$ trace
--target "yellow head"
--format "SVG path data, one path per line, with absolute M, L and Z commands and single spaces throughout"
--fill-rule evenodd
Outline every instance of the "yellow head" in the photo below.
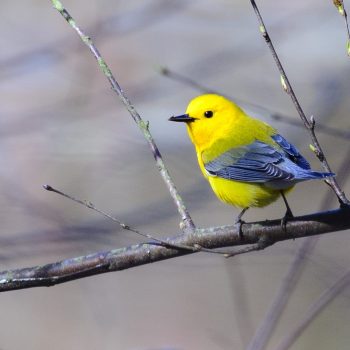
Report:
M 206 94 L 197 97 L 191 100 L 184 115 L 172 117 L 168 120 L 182 122 L 187 124 L 188 133 L 195 146 L 200 148 L 208 146 L 214 141 L 232 131 L 241 118 L 245 116 L 245 113 L 236 105 L 225 97 L 214 94 Z

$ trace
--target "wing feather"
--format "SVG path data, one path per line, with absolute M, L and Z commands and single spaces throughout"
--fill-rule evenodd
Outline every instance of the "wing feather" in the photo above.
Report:
M 309 162 L 303 157 L 294 145 L 290 143 L 282 136 L 278 134 L 276 134 L 270 137 L 282 148 L 297 165 L 306 170 L 311 169 Z
M 204 162 L 204 166 L 209 175 L 237 181 L 259 183 L 271 182 L 284 184 L 290 182 L 291 185 L 296 182 L 310 179 L 323 178 L 328 176 L 332 176 L 335 174 L 312 171 L 309 164 L 293 145 L 289 143 L 280 135 L 273 135 L 272 139 L 282 148 L 278 148 L 258 140 L 246 146 L 232 148 L 216 158 L 208 162 Z M 202 156 L 203 160 L 207 158 L 205 152 Z

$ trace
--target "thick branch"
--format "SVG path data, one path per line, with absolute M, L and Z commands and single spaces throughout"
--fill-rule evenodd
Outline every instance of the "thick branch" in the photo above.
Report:
M 73 258 L 50 264 L 28 268 L 4 271 L 0 273 L 0 291 L 5 291 L 35 287 L 50 286 L 85 277 L 109 272 L 122 270 L 184 255 L 194 253 L 187 250 L 176 249 L 160 246 L 155 242 L 149 242 L 104 252 L 95 253 L 90 255 Z M 350 228 L 350 209 L 345 208 L 337 210 L 297 217 L 287 223 L 285 232 L 281 227 L 281 220 L 276 220 L 242 224 L 242 235 L 239 235 L 239 228 L 235 226 L 226 226 L 203 229 L 197 229 L 193 234 L 183 234 L 163 240 L 176 245 L 194 246 L 198 245 L 202 247 L 210 249 L 251 244 L 259 244 L 262 248 L 276 242 L 348 229 Z

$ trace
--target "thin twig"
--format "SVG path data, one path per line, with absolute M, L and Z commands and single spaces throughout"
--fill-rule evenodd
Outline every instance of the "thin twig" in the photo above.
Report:
M 160 245 L 167 248 L 174 249 L 185 250 L 193 252 L 202 252 L 214 254 L 224 255 L 225 257 L 229 253 L 222 251 L 217 251 L 210 249 L 204 248 L 197 244 L 193 246 L 189 246 L 177 244 L 173 244 L 161 239 L 140 231 L 124 223 L 115 217 L 111 215 L 96 207 L 91 201 L 83 200 L 77 198 L 63 192 L 49 185 L 43 185 L 43 188 L 48 191 L 53 192 L 84 206 L 98 213 L 111 220 L 119 225 L 124 229 L 134 233 L 145 238 L 153 240 L 155 242 L 147 242 L 147 244 L 154 245 Z
M 347 12 L 346 12 L 343 0 L 333 0 L 333 2 L 337 9 L 339 13 L 344 19 L 346 27 L 347 35 L 347 46 L 346 44 L 347 51 L 347 55 L 350 56 L 350 33 L 347 15 Z
M 304 127 L 304 125 L 300 123 L 300 121 L 296 120 L 292 117 L 281 114 L 263 106 L 250 102 L 244 100 L 236 97 L 230 96 L 224 93 L 206 87 L 202 85 L 196 81 L 184 75 L 179 73 L 172 70 L 167 67 L 161 66 L 159 72 L 164 76 L 172 80 L 176 81 L 185 85 L 193 88 L 198 91 L 202 93 L 212 93 L 217 94 L 228 97 L 230 99 L 247 108 L 251 108 L 256 110 L 260 113 L 268 115 L 270 118 L 285 124 L 292 125 L 298 127 Z M 322 123 L 317 123 L 317 131 L 333 136 L 344 139 L 348 141 L 350 138 L 350 132 L 346 130 L 342 130 Z
M 148 241 L 147 244 L 154 244 L 159 245 L 170 248 L 177 249 L 181 249 L 190 251 L 194 252 L 198 252 L 203 249 L 198 245 L 194 247 L 187 246 L 183 245 L 175 245 L 146 233 L 143 233 L 136 229 L 124 223 L 110 214 L 107 213 L 102 210 L 97 208 L 92 202 L 76 198 L 57 189 L 56 189 L 49 185 L 43 185 L 43 188 L 48 191 L 53 192 L 84 206 L 85 207 L 91 209 L 96 212 L 106 217 L 116 223 L 122 228 L 126 230 L 134 233 L 145 238 L 155 241 L 154 243 Z
M 313 302 L 305 313 L 301 321 L 295 325 L 289 333 L 274 350 L 286 350 L 290 348 L 307 327 L 324 308 L 350 283 L 350 269 L 345 274 L 338 279 L 335 283 L 323 292 L 317 300 Z
M 304 112 L 295 94 L 278 56 L 276 52 L 266 28 L 259 10 L 256 4 L 255 0 L 250 0 L 252 6 L 257 17 L 259 24 L 259 28 L 262 35 L 265 40 L 280 73 L 281 80 L 282 86 L 286 92 L 291 98 L 294 105 L 300 117 L 309 133 L 312 143 L 314 152 L 322 164 L 324 169 L 328 172 L 332 172 L 328 162 L 320 145 L 316 136 L 315 131 L 314 125 L 309 121 Z M 328 182 L 337 196 L 339 201 L 341 205 L 349 205 L 350 203 L 346 197 L 344 193 L 339 186 L 335 178 L 331 177 L 332 178 L 327 179 Z
M 7 291 L 11 290 L 54 285 L 90 276 L 108 272 L 122 270 L 154 262 L 195 253 L 187 250 L 172 249 L 148 242 L 105 252 L 100 252 L 85 256 L 69 259 L 46 265 L 0 272 L 0 291 Z M 244 223 L 240 230 L 237 225 L 231 226 L 216 227 L 204 229 L 198 229 L 192 234 L 183 233 L 174 237 L 167 238 L 166 242 L 175 245 L 194 246 L 198 245 L 207 249 L 211 249 L 235 246 L 241 246 L 258 243 L 264 237 L 269 243 L 311 236 L 343 230 L 350 228 L 350 209 L 343 208 L 332 211 L 313 214 L 294 218 L 287 222 L 285 230 L 281 228 L 280 220 L 265 221 L 252 223 Z
M 350 133 L 348 130 L 344 130 L 337 128 L 335 128 L 331 126 L 317 122 L 317 131 L 322 133 L 336 137 L 337 139 L 341 138 L 347 141 L 349 141 L 350 137 Z M 274 113 L 269 116 L 273 119 L 293 126 L 300 127 L 302 127 L 302 124 L 298 121 L 291 117 L 286 116 L 278 113 Z
M 205 94 L 206 93 L 212 93 L 216 94 L 223 95 L 217 91 L 216 90 L 204 87 L 203 85 L 190 78 L 172 70 L 167 67 L 163 66 L 160 66 L 158 72 L 162 75 L 169 78 L 169 79 L 182 83 L 183 85 L 191 87 Z
M 262 250 L 274 244 L 275 243 L 274 241 L 270 241 L 267 236 L 261 236 L 257 243 L 251 245 L 246 247 L 241 248 L 225 254 L 225 257 L 228 258 L 247 253 L 251 252 L 256 251 Z
M 89 36 L 86 35 L 81 29 L 59 0 L 51 0 L 53 5 L 77 33 L 81 39 L 88 47 L 96 59 L 101 70 L 111 85 L 113 90 L 117 93 L 119 97 L 142 132 L 150 147 L 158 168 L 163 179 L 176 205 L 182 220 L 183 229 L 189 233 L 195 231 L 195 226 L 191 217 L 182 199 L 177 190 L 163 161 L 159 150 L 150 132 L 148 123 L 143 120 L 122 89 L 115 78 L 106 62 L 101 55 Z

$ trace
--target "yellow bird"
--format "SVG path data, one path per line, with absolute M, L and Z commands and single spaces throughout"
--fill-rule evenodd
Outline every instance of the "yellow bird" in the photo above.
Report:
M 249 207 L 263 207 L 277 200 L 281 194 L 285 203 L 287 210 L 284 220 L 293 216 L 284 194 L 292 189 L 296 183 L 312 179 L 323 179 L 336 174 L 312 171 L 308 162 L 291 143 L 285 139 L 272 127 L 266 123 L 249 116 L 236 104 L 224 97 L 214 94 L 206 94 L 194 98 L 189 104 L 184 115 L 170 117 L 170 121 L 182 122 L 186 123 L 189 136 L 195 147 L 199 165 L 204 176 L 209 182 L 213 191 L 220 200 L 226 203 L 243 209 L 237 218 L 237 222 L 241 222 L 241 217 Z

